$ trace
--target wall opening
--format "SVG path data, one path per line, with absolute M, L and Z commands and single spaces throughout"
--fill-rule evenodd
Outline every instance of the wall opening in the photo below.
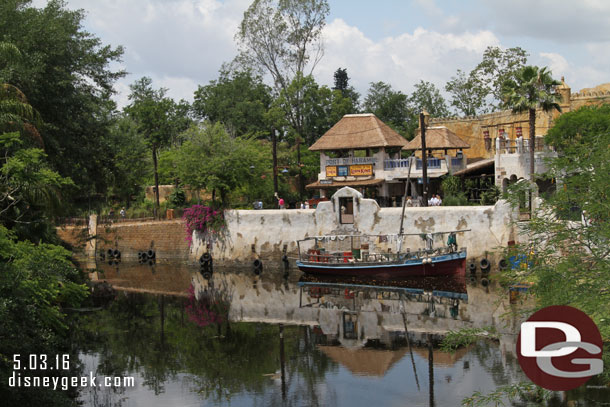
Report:
M 353 198 L 349 197 L 344 198 L 339 198 L 340 214 L 340 224 L 354 224 L 354 209 Z

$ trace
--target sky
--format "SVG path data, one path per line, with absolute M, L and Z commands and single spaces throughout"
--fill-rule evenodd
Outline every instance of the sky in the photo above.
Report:
M 408 94 L 420 80 L 432 82 L 448 96 L 443 90 L 445 85 L 459 69 L 468 73 L 481 61 L 484 50 L 489 46 L 507 48 L 520 46 L 529 53 L 528 64 L 550 67 L 555 78 L 564 77 L 572 92 L 610 82 L 610 0 L 382 0 L 370 1 L 348 0 L 329 0 L 330 10 L 323 33 L 325 53 L 313 73 L 318 84 L 333 86 L 333 74 L 339 67 L 347 69 L 351 84 L 364 97 L 371 82 L 384 81 L 394 88 Z M 115 99 L 120 108 L 128 103 L 129 85 L 143 76 L 152 77 L 154 87 L 166 87 L 171 98 L 191 101 L 196 88 L 217 78 L 221 65 L 232 60 L 238 54 L 234 34 L 252 0 L 67 0 L 67 8 L 86 10 L 84 29 L 99 37 L 104 44 L 114 46 L 122 45 L 126 51 L 119 66 L 130 74 L 117 82 Z M 32 5 L 43 6 L 47 1 L 35 0 Z

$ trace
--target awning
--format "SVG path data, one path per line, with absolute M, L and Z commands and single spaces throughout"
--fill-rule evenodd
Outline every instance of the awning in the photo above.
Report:
M 307 185 L 305 189 L 323 189 L 340 188 L 345 186 L 354 187 L 361 187 L 376 186 L 382 184 L 384 181 L 384 179 L 368 179 L 366 180 L 340 181 L 333 180 L 329 183 L 325 183 L 329 181 L 329 180 L 316 181 L 316 182 Z
M 468 174 L 488 167 L 492 167 L 491 168 L 490 176 L 494 173 L 493 168 L 495 164 L 495 158 L 488 159 L 484 159 L 471 164 L 468 164 L 467 167 L 452 174 L 455 176 L 467 175 Z

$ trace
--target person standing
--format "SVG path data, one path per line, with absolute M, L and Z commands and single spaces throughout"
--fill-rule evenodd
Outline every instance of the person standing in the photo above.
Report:
M 277 193 L 275 193 L 275 196 L 278 201 L 278 205 L 280 209 L 285 209 L 285 203 L 284 199 L 279 197 Z

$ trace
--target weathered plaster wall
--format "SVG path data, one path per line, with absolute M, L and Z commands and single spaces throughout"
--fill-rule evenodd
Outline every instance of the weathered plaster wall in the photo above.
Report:
M 398 233 L 402 208 L 380 208 L 374 200 L 364 199 L 360 193 L 350 188 L 343 188 L 336 193 L 330 201 L 320 203 L 316 210 L 235 210 L 226 212 L 227 227 L 227 235 L 222 242 L 217 242 L 213 248 L 214 259 L 247 261 L 253 259 L 253 249 L 260 258 L 280 259 L 284 245 L 292 255 L 297 253 L 296 240 L 314 236 L 321 236 L 333 233 L 352 234 L 356 233 L 380 235 Z M 481 257 L 501 246 L 505 246 L 509 240 L 516 240 L 510 224 L 514 212 L 505 201 L 499 201 L 495 206 L 405 208 L 404 232 L 417 234 L 467 229 L 472 231 L 457 234 L 459 247 L 468 247 L 468 257 Z M 337 200 L 342 197 L 354 198 L 354 225 L 340 225 L 339 220 L 339 205 Z M 190 258 L 195 261 L 203 252 L 207 251 L 206 246 L 199 235 L 195 232 Z M 423 240 L 418 236 L 408 236 L 402 247 L 423 248 Z M 435 243 L 440 246 L 445 236 L 439 238 Z M 389 242 L 387 247 L 392 247 L 396 244 Z

